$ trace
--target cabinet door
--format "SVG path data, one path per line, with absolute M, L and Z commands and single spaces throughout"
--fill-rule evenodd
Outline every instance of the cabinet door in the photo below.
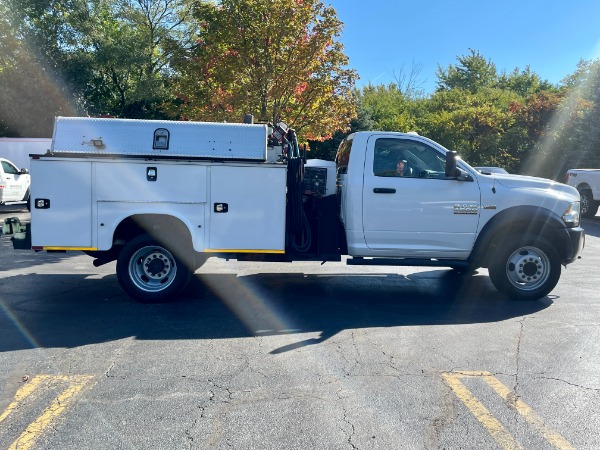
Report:
M 32 160 L 31 164 L 32 184 L 31 200 L 32 246 L 83 248 L 90 248 L 92 244 L 92 162 L 66 161 Z M 47 208 L 36 208 L 36 199 L 48 199 L 49 203 Z
M 210 167 L 210 201 L 208 206 L 210 217 L 209 243 L 206 251 L 283 253 L 285 246 L 286 182 L 286 167 L 273 165 L 239 166 L 222 165 Z

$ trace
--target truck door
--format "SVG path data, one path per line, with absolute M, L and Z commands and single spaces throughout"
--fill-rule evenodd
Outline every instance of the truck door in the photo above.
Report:
M 368 140 L 364 172 L 363 207 L 363 224 L 366 247 L 375 255 L 404 257 L 465 258 L 470 254 L 478 227 L 480 204 L 480 191 L 476 180 L 461 181 L 445 178 L 445 152 L 430 141 L 416 136 L 395 136 L 389 135 L 372 135 Z
M 14 202 L 22 200 L 25 195 L 28 185 L 26 179 L 29 177 L 24 175 L 12 164 L 8 161 L 2 159 L 1 163 L 4 174 L 5 181 L 4 194 L 1 201 L 8 202 Z

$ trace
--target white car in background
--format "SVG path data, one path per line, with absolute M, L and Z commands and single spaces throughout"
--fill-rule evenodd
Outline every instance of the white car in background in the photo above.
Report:
M 508 174 L 509 172 L 504 169 L 500 167 L 493 167 L 488 166 L 484 167 L 473 167 L 481 173 L 486 174 L 491 174 L 495 173 L 502 174 Z
M 565 183 L 576 188 L 579 191 L 581 200 L 581 216 L 585 218 L 591 218 L 596 215 L 600 206 L 600 169 L 569 169 L 565 176 Z
M 19 203 L 29 203 L 30 187 L 30 176 L 27 169 L 18 169 L 13 163 L 6 159 L 0 158 L 0 204 Z

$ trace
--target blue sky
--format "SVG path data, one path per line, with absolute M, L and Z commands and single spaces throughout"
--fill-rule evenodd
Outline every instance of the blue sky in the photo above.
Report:
M 496 64 L 498 70 L 524 69 L 527 65 L 541 77 L 555 84 L 574 71 L 579 60 L 600 57 L 600 0 L 563 1 L 553 0 L 507 0 L 503 1 L 485 0 L 424 1 L 412 0 L 372 0 L 368 2 L 343 0 L 323 0 L 336 9 L 338 16 L 345 24 L 341 40 L 350 59 L 350 67 L 356 69 L 361 78 L 357 84 L 386 84 L 394 80 L 393 72 L 410 71 L 413 61 L 423 66 L 419 75 L 426 93 L 431 93 L 435 88 L 437 64 L 445 68 L 450 64 L 456 64 L 456 56 L 468 54 L 471 47 Z

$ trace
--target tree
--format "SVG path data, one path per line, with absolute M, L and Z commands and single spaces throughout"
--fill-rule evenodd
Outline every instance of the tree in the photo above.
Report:
M 5 2 L 0 2 L 0 135 L 5 136 L 42 137 L 51 137 L 53 122 L 55 115 L 73 115 L 80 111 L 78 99 L 72 92 L 62 76 L 55 60 L 58 36 L 61 31 L 56 18 L 64 12 L 63 8 L 52 9 L 45 1 L 26 1 L 16 0 L 10 6 Z M 47 17 L 47 20 L 34 20 L 32 17 Z M 52 10 L 52 16 L 45 14 L 47 10 Z
M 471 50 L 469 55 L 458 57 L 458 65 L 451 65 L 446 69 L 438 68 L 438 89 L 428 103 L 430 111 L 420 126 L 431 131 L 432 137 L 461 151 L 469 162 L 479 165 L 501 165 L 513 173 L 532 169 L 523 163 L 525 159 L 535 158 L 539 151 L 539 141 L 547 134 L 551 120 L 563 96 L 558 89 L 547 81 L 543 80 L 528 67 L 524 70 L 515 69 L 511 72 L 498 74 L 495 64 L 491 60 L 487 60 L 478 52 Z
M 570 149 L 568 163 L 580 167 L 600 168 L 600 58 L 592 61 L 583 61 L 578 65 L 578 69 L 574 75 L 574 80 L 572 98 L 576 100 L 578 108 L 569 115 L 572 125 L 571 133 L 575 134 L 578 139 L 576 147 Z
M 222 0 L 219 5 L 202 4 L 194 12 L 200 28 L 197 44 L 192 51 L 180 53 L 175 67 L 181 75 L 176 85 L 181 104 L 177 111 L 184 117 L 197 120 L 238 121 L 246 114 L 252 114 L 260 121 L 276 122 L 280 118 L 298 131 L 306 139 L 321 139 L 332 135 L 334 131 L 347 127 L 355 111 L 351 93 L 357 73 L 346 68 L 348 60 L 339 41 L 342 25 L 333 9 L 316 0 Z
M 424 96 L 423 86 L 426 81 L 421 78 L 421 73 L 423 69 L 423 63 L 418 63 L 413 60 L 409 71 L 406 71 L 403 64 L 397 71 L 393 71 L 393 76 L 397 87 L 404 97 L 411 99 L 420 98 Z
M 517 67 L 509 74 L 503 73 L 498 77 L 497 86 L 502 89 L 514 92 L 524 97 L 544 91 L 556 91 L 553 85 L 546 80 L 542 80 L 536 73 L 532 72 L 528 65 L 524 70 L 520 71 Z
M 457 57 L 459 63 L 455 65 L 450 64 L 446 69 L 442 69 L 439 65 L 436 74 L 438 78 L 437 87 L 438 91 L 442 90 L 461 89 L 474 93 L 482 87 L 491 87 L 497 82 L 497 72 L 495 64 L 491 60 L 487 60 L 477 51 L 469 48 L 469 54 Z
M 102 115 L 136 118 L 169 118 L 164 106 L 172 99 L 169 86 L 173 71 L 169 64 L 172 51 L 190 45 L 190 36 L 196 32 L 187 21 L 194 0 L 13 0 L 9 10 L 5 2 L 0 3 L 0 36 L 2 40 L 0 56 L 0 101 L 3 106 L 0 114 L 4 131 L 12 135 L 51 136 L 54 116 L 79 114 Z
M 476 165 L 487 165 L 502 166 L 510 170 L 514 162 L 511 153 L 511 149 L 503 147 L 501 138 L 514 123 L 514 117 L 508 114 L 509 105 L 517 99 L 514 94 L 495 88 L 480 89 L 477 93 L 455 88 L 448 91 L 438 91 L 428 102 L 429 113 L 422 121 L 420 127 L 426 131 L 429 136 L 451 149 L 458 151 L 461 156 L 471 164 Z
M 84 79 L 95 88 L 85 90 L 85 98 L 88 109 L 92 114 L 105 114 L 133 118 L 170 118 L 164 107 L 171 100 L 170 83 L 172 72 L 170 61 L 173 52 L 180 48 L 189 47 L 195 30 L 189 19 L 191 15 L 192 0 L 122 0 L 118 2 L 107 0 L 94 0 L 87 14 L 95 19 L 83 24 L 81 36 L 68 67 L 71 76 L 75 77 L 82 66 L 86 68 Z
M 358 115 L 362 122 L 367 124 L 368 129 L 373 129 L 385 131 L 400 131 L 404 132 L 415 130 L 415 121 L 410 108 L 410 99 L 406 97 L 399 86 L 393 82 L 387 85 L 379 85 L 375 86 L 370 84 L 355 92 L 356 101 L 358 109 Z
M 560 94 L 560 98 L 554 114 L 548 125 L 548 131 L 542 136 L 536 152 L 525 162 L 529 172 L 563 181 L 565 171 L 571 168 L 596 168 L 600 166 L 600 59 L 591 61 L 580 61 L 577 70 L 563 81 L 564 86 Z

